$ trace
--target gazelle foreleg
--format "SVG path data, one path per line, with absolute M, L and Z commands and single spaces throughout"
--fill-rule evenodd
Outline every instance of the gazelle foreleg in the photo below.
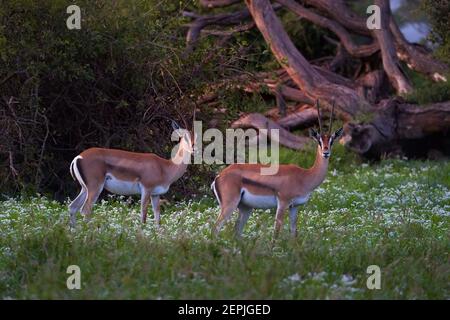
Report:
M 293 206 L 289 208 L 289 209 L 290 230 L 291 236 L 296 237 L 297 235 L 297 229 L 298 211 L 298 207 Z
M 152 195 L 151 198 L 152 207 L 154 215 L 155 224 L 158 229 L 160 226 L 160 196 L 158 195 Z
M 150 191 L 148 190 L 142 189 L 141 194 L 141 222 L 145 224 L 146 222 L 148 210 L 148 207 L 150 199 Z
M 236 222 L 235 226 L 236 236 L 240 237 L 242 234 L 243 229 L 249 218 L 251 214 L 252 208 L 249 207 L 243 204 L 238 205 L 239 212 L 239 216 Z
M 276 214 L 274 226 L 274 237 L 275 239 L 278 235 L 283 223 L 284 217 L 285 212 L 287 207 L 287 203 L 284 201 L 278 198 L 278 200 Z

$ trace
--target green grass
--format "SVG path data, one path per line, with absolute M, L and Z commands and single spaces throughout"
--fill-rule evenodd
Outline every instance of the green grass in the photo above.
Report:
M 139 204 L 136 200 L 120 197 L 112 197 L 97 204 L 91 222 L 85 222 L 79 216 L 76 230 L 69 230 L 66 205 L 38 196 L 27 199 L 11 199 L 0 203 L 0 298 L 101 299 L 180 299 L 228 298 L 257 299 L 383 299 L 450 298 L 449 277 L 450 164 L 446 162 L 385 161 L 377 165 L 360 164 L 350 161 L 338 146 L 333 154 L 327 179 L 313 194 L 308 204 L 300 210 L 298 238 L 289 238 L 287 222 L 280 238 L 272 244 L 273 211 L 257 211 L 252 215 L 239 242 L 233 236 L 234 216 L 216 240 L 211 238 L 210 230 L 219 211 L 213 196 L 162 206 L 162 229 L 157 233 L 151 221 L 143 227 L 139 221 Z M 82 290 L 67 290 L 66 284 L 68 265 L 77 265 L 81 268 Z M 381 290 L 369 290 L 366 286 L 368 265 L 378 265 L 381 269 Z M 314 160 L 310 153 L 300 154 L 282 149 L 281 161 L 303 162 L 307 166 Z

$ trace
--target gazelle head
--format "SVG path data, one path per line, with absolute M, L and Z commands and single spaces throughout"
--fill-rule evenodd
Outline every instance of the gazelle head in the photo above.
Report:
M 331 149 L 334 141 L 339 140 L 343 132 L 343 128 L 340 128 L 333 133 L 331 133 L 334 113 L 334 103 L 333 101 L 332 109 L 330 117 L 330 122 L 329 126 L 328 133 L 322 133 L 322 125 L 320 109 L 318 100 L 317 99 L 316 104 L 318 115 L 319 128 L 319 132 L 312 128 L 310 130 L 310 137 L 317 141 L 319 150 L 324 159 L 328 159 L 331 154 Z
M 186 129 L 181 128 L 176 122 L 172 120 L 172 127 L 173 129 L 180 139 L 180 144 L 179 144 L 181 149 L 191 154 L 195 151 L 195 148 L 196 134 Z

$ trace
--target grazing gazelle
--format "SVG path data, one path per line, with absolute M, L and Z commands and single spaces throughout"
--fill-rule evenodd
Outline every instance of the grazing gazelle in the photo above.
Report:
M 328 134 L 322 134 L 322 128 L 320 112 L 318 102 L 316 102 L 319 124 L 319 133 L 311 128 L 310 135 L 318 144 L 315 162 L 311 168 L 305 169 L 292 164 L 280 165 L 276 174 L 272 175 L 261 175 L 262 164 L 234 164 L 227 167 L 217 176 L 212 184 L 212 188 L 220 205 L 221 211 L 215 225 L 215 235 L 219 232 L 225 222 L 238 207 L 239 217 L 235 226 L 237 235 L 241 234 L 244 226 L 248 219 L 253 208 L 277 208 L 274 229 L 274 237 L 278 234 L 283 222 L 285 211 L 289 208 L 290 218 L 290 233 L 295 236 L 297 232 L 297 216 L 298 206 L 306 203 L 312 193 L 324 180 L 326 175 L 333 142 L 339 139 L 342 134 L 342 128 L 331 134 L 334 106 L 332 107 Z
M 71 225 L 75 226 L 76 214 L 80 210 L 83 215 L 90 215 L 93 206 L 103 189 L 107 190 L 115 194 L 126 195 L 141 194 L 141 214 L 142 222 L 146 223 L 147 212 L 150 199 L 152 204 L 156 226 L 159 227 L 160 219 L 159 197 L 167 192 L 171 184 L 180 178 L 186 171 L 194 146 L 195 139 L 188 130 L 181 129 L 173 120 L 172 125 L 180 137 L 179 147 L 175 155 L 170 159 L 165 159 L 151 153 L 137 153 L 114 149 L 98 148 L 89 148 L 74 158 L 70 166 L 70 172 L 73 178 L 79 182 L 82 188 L 79 194 L 69 206 L 70 220 Z

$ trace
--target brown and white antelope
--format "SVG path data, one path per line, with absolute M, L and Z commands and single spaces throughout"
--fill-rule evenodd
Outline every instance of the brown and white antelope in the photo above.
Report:
M 76 221 L 76 214 L 79 210 L 85 217 L 91 214 L 93 204 L 95 203 L 103 189 L 115 194 L 124 195 L 141 194 L 141 219 L 145 224 L 150 198 L 152 205 L 156 227 L 160 226 L 160 209 L 159 205 L 160 197 L 168 191 L 171 184 L 180 178 L 185 172 L 194 149 L 195 138 L 188 130 L 182 129 L 173 121 L 171 125 L 181 140 L 176 154 L 170 159 L 165 159 L 151 153 L 137 153 L 114 149 L 98 148 L 89 148 L 74 158 L 70 166 L 71 176 L 81 184 L 81 192 L 69 206 L 70 220 L 71 225 L 74 226 Z
M 298 206 L 306 203 L 313 191 L 324 181 L 327 171 L 333 143 L 341 137 L 343 129 L 341 128 L 331 134 L 334 106 L 332 108 L 328 133 L 322 134 L 322 124 L 318 102 L 316 102 L 318 112 L 319 132 L 310 128 L 310 136 L 318 143 L 315 161 L 311 168 L 305 169 L 292 164 L 280 165 L 277 173 L 273 175 L 261 175 L 262 164 L 233 164 L 224 169 L 215 179 L 211 186 L 220 205 L 221 211 L 216 222 L 214 233 L 218 233 L 227 219 L 238 209 L 239 216 L 235 226 L 237 235 L 241 235 L 243 228 L 250 216 L 252 209 L 257 208 L 265 209 L 276 208 L 276 215 L 274 227 L 274 237 L 278 234 L 283 222 L 285 211 L 289 208 L 291 234 L 295 236 L 297 232 L 297 218 Z

